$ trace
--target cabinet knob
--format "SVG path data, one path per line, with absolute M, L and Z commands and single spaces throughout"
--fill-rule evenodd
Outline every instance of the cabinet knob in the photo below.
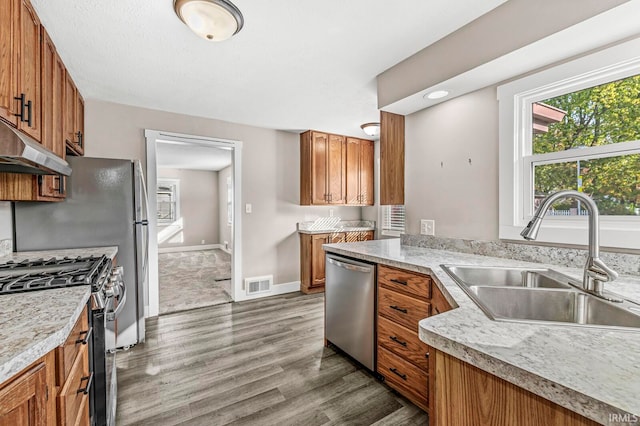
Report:
M 404 308 L 401 308 L 395 305 L 390 305 L 389 307 L 392 309 L 396 310 L 405 314 L 409 313 L 408 312 L 408 310 Z
M 21 122 L 22 122 L 26 121 L 24 117 L 25 117 L 26 99 L 26 95 L 22 92 L 19 97 L 14 97 L 14 100 L 19 101 L 19 106 L 20 112 L 13 115 L 19 118 Z

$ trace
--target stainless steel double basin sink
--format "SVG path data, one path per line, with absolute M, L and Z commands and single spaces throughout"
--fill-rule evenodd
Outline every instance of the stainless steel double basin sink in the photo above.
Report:
M 452 265 L 440 265 L 483 311 L 488 317 L 494 320 L 613 328 L 623 330 L 640 330 L 640 304 L 621 298 L 619 302 L 611 302 L 583 291 L 579 288 L 579 283 L 571 278 L 550 269 L 489 267 Z

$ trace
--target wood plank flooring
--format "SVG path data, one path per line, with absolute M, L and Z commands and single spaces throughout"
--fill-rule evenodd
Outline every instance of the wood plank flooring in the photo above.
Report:
M 117 425 L 307 425 L 428 425 L 428 415 L 395 393 L 347 357 L 323 345 L 323 294 L 303 295 L 297 293 L 248 302 L 232 303 L 165 315 L 147 321 L 146 343 L 117 354 L 118 394 Z

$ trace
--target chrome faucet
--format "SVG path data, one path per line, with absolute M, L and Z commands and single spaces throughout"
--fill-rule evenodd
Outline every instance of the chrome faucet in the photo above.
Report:
M 603 294 L 604 286 L 604 282 L 613 281 L 618 277 L 618 274 L 606 265 L 599 257 L 599 212 L 597 206 L 592 198 L 580 192 L 572 190 L 564 190 L 552 194 L 545 198 L 540 206 L 535 213 L 532 219 L 520 234 L 523 237 L 527 240 L 535 240 L 537 236 L 541 223 L 547 211 L 554 202 L 560 199 L 569 198 L 573 198 L 583 201 L 589 213 L 589 252 L 585 266 L 584 271 L 582 287 L 586 291 L 609 300 L 609 298 Z

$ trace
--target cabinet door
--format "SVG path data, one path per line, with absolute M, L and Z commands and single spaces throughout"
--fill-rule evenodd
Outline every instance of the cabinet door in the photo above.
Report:
M 313 132 L 311 136 L 312 138 L 312 148 L 311 152 L 312 158 L 312 165 L 311 169 L 312 179 L 312 205 L 322 205 L 328 203 L 327 188 L 327 181 L 329 172 L 327 166 L 327 158 L 329 146 L 328 134 Z
M 74 123 L 76 139 L 75 138 L 76 144 L 76 150 L 79 155 L 84 155 L 84 101 L 79 91 L 76 88 L 75 104 L 75 108 Z
M 41 27 L 40 22 L 33 8 L 27 0 L 20 0 L 20 35 L 18 68 L 19 76 L 18 83 L 20 94 L 24 94 L 27 106 L 24 110 L 23 119 L 18 121 L 18 128 L 28 134 L 36 140 L 41 142 L 41 88 L 40 84 L 41 76 Z
M 361 205 L 374 205 L 374 145 L 373 141 L 365 140 L 361 140 L 360 147 L 359 181 L 360 185 L 359 189 L 360 201 Z
M 18 101 L 14 99 L 18 94 L 17 64 L 18 66 L 16 51 L 19 41 L 18 25 L 19 19 L 19 0 L 3 0 L 0 4 L 0 40 L 3 40 L 0 44 L 0 118 L 4 119 L 15 126 L 17 126 L 18 120 L 15 114 L 18 112 Z
M 43 362 L 37 364 L 32 368 L 24 373 L 5 387 L 0 389 L 0 426 L 45 426 L 47 423 L 47 371 L 45 363 Z
M 312 236 L 311 259 L 312 264 L 311 269 L 311 287 L 324 286 L 325 282 L 325 253 L 322 247 L 323 244 L 328 244 L 330 241 L 330 236 L 326 234 L 318 234 Z
M 65 72 L 65 78 L 63 100 L 64 104 L 63 113 L 64 118 L 63 125 L 63 130 L 65 142 L 68 146 L 72 147 L 75 143 L 76 139 L 75 131 L 75 123 L 74 123 L 76 115 L 75 111 L 76 105 L 76 87 L 68 72 Z
M 42 59 L 41 86 L 42 90 L 42 143 L 44 147 L 50 150 L 60 157 L 64 159 L 63 120 L 62 112 L 63 106 L 64 74 L 64 66 L 56 51 L 55 46 L 43 28 Z M 62 178 L 58 176 L 48 175 L 40 177 L 39 184 L 39 195 L 46 197 L 63 197 L 60 186 Z
M 327 192 L 329 196 L 329 204 L 346 204 L 346 181 L 345 177 L 346 171 L 346 145 L 344 136 L 336 135 L 329 135 L 327 162 L 328 175 L 327 186 Z
M 405 146 L 405 120 L 404 116 L 381 111 L 380 144 L 380 205 L 404 205 L 404 200 Z
M 351 138 L 347 138 L 346 143 L 346 192 L 347 204 L 352 205 L 361 205 L 360 179 L 361 149 L 361 144 L 359 139 Z

